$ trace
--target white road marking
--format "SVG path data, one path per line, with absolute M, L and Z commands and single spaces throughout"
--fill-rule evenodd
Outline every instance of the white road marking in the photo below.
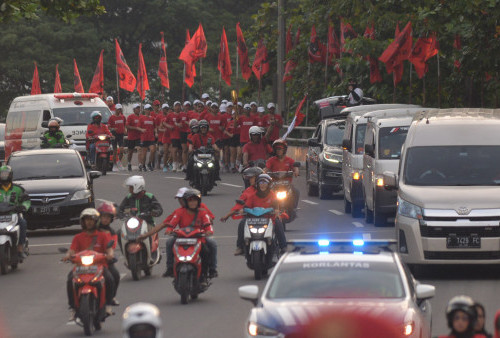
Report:
M 329 210 L 329 212 L 333 213 L 333 214 L 341 216 L 345 214 L 344 213 L 334 209 L 330 209 L 332 210 Z
M 171 179 L 184 180 L 184 178 L 182 177 L 163 177 L 166 178 Z
M 363 236 L 363 240 L 371 240 L 371 234 L 369 233 L 363 233 L 362 238 Z
M 233 187 L 239 188 L 243 188 L 243 186 L 239 185 L 232 184 L 226 183 L 220 183 L 223 185 Z
M 316 205 L 319 203 L 308 200 L 302 200 L 302 202 L 304 202 L 308 204 Z
M 364 226 L 365 225 L 360 222 L 352 222 L 352 223 L 354 226 L 359 228 L 364 227 Z

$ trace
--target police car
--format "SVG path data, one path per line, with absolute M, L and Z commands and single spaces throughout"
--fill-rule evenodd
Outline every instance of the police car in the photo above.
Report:
M 435 287 L 417 282 L 395 252 L 390 247 L 397 243 L 392 240 L 351 240 L 292 241 L 288 243 L 294 248 L 281 257 L 260 296 L 258 287 L 254 285 L 243 286 L 238 289 L 240 297 L 253 303 L 255 307 L 250 312 L 245 332 L 247 337 L 283 337 L 293 334 L 318 317 L 331 312 L 332 316 L 337 312 L 369 315 L 377 320 L 391 321 L 403 336 L 414 337 L 431 337 L 431 308 L 429 300 L 435 293 Z

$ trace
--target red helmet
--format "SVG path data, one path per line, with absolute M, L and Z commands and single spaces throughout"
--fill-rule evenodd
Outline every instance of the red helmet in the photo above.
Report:
M 286 154 L 287 148 L 287 142 L 283 139 L 278 139 L 274 141 L 272 145 L 273 150 L 276 152 L 276 150 L 275 148 L 279 146 L 283 147 Z
M 113 219 L 116 214 L 116 209 L 112 202 L 103 202 L 97 209 L 101 215 L 106 214 L 108 214 L 112 216 Z

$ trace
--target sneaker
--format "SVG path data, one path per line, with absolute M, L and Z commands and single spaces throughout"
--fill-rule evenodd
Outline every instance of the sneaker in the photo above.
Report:
M 174 275 L 173 271 L 173 267 L 168 267 L 165 272 L 164 272 L 162 276 L 165 277 L 173 277 Z
M 132 165 L 130 164 L 129 163 L 127 167 L 128 171 L 132 171 Z
M 172 172 L 177 172 L 178 167 L 177 163 L 174 162 L 172 165 L 172 170 L 171 168 Z
M 118 166 L 116 164 L 114 165 L 113 166 L 112 171 L 114 172 L 118 172 L 119 170 Z
M 69 315 L 68 322 L 74 322 L 76 319 L 76 313 L 75 309 L 71 308 L 69 310 Z
M 142 164 L 139 164 L 138 168 L 139 172 L 143 171 L 143 167 Z
M 111 316 L 115 314 L 112 309 L 111 305 L 106 305 L 106 316 Z
M 25 258 L 26 260 L 27 255 L 23 252 L 18 252 L 17 255 L 18 253 L 18 258 L 21 263 L 22 263 Z
M 119 171 L 124 171 L 125 169 L 122 163 L 120 162 L 122 161 L 118 161 L 117 164 L 117 168 L 118 166 Z
M 118 306 L 120 305 L 119 301 L 115 298 L 113 298 L 111 302 L 111 305 L 114 306 Z
M 212 279 L 215 278 L 219 277 L 218 276 L 218 273 L 216 269 L 215 268 L 211 268 L 209 271 L 208 277 Z
M 168 164 L 168 169 L 169 171 L 173 171 L 173 164 L 171 163 Z
M 235 256 L 242 255 L 244 254 L 244 250 L 242 249 L 243 248 L 237 247 L 234 253 Z
M 168 172 L 168 170 L 167 166 L 164 166 L 163 168 L 163 172 L 166 173 Z
M 151 164 L 148 164 L 147 168 L 150 172 L 154 171 L 154 169 L 153 164 L 149 163 Z

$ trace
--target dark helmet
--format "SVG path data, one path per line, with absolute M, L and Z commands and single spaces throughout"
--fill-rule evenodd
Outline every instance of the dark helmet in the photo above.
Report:
M 7 184 L 12 182 L 13 178 L 13 171 L 11 167 L 7 165 L 4 165 L 0 167 L 0 184 Z
M 201 193 L 199 190 L 195 189 L 188 189 L 184 194 L 182 198 L 183 201 L 185 206 L 188 207 L 188 201 L 189 199 L 195 197 L 198 201 L 197 209 L 201 204 Z
M 97 211 L 101 214 L 99 215 L 103 215 L 107 214 L 111 216 L 111 221 L 113 221 L 113 220 L 116 215 L 116 209 L 113 203 L 106 201 L 105 200 L 97 209 Z
M 451 329 L 453 325 L 453 317 L 456 311 L 462 311 L 468 315 L 469 319 L 469 328 L 473 327 L 474 324 L 477 318 L 477 314 L 474 306 L 474 302 L 471 297 L 463 295 L 459 295 L 452 298 L 449 302 L 446 309 L 446 314 L 447 318 L 448 326 Z
M 92 111 L 90 118 L 91 116 L 91 121 L 94 122 L 98 122 L 100 123 L 102 119 L 102 114 L 98 111 L 94 111 L 93 113 Z
M 276 152 L 276 148 L 281 146 L 281 147 L 285 148 L 284 149 L 285 154 L 287 150 L 287 143 L 285 140 L 281 139 L 278 139 L 273 142 L 272 147 L 274 151 L 275 152 Z

